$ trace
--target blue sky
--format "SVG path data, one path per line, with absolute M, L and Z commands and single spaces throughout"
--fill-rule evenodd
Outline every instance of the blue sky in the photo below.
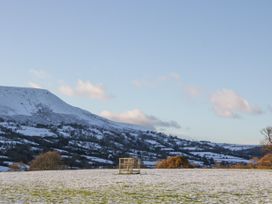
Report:
M 242 0 L 208 1 L 102 1 L 0 1 L 0 85 L 39 87 L 48 89 L 69 103 L 114 120 L 140 124 L 162 131 L 191 139 L 246 144 L 258 144 L 262 141 L 261 129 L 271 124 L 272 108 L 271 83 L 272 69 L 272 26 L 272 1 Z

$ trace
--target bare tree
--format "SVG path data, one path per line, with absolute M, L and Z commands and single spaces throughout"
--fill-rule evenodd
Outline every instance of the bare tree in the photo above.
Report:
M 268 127 L 264 128 L 261 132 L 264 136 L 265 137 L 264 142 L 264 147 L 266 151 L 272 151 L 272 127 Z

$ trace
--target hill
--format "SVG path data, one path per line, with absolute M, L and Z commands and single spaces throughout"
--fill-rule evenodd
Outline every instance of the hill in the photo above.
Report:
M 84 168 L 113 167 L 117 166 L 119 157 L 133 156 L 141 159 L 146 167 L 153 167 L 157 161 L 171 155 L 178 155 L 185 156 L 193 163 L 200 166 L 208 166 L 212 165 L 216 162 L 231 163 L 246 163 L 254 156 L 260 155 L 260 147 L 247 145 L 223 144 L 214 143 L 207 141 L 192 141 L 149 130 L 139 126 L 115 122 L 106 119 L 79 108 L 74 107 L 66 103 L 53 94 L 46 90 L 40 89 L 8 87 L 0 87 L 0 170 L 7 170 L 7 166 L 14 162 L 23 162 L 27 164 L 30 161 L 38 154 L 45 151 L 54 150 L 59 151 L 66 165 L 72 168 Z

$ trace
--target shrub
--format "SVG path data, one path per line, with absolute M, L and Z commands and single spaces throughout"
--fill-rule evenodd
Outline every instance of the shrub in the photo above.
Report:
M 21 162 L 15 162 L 17 163 L 13 163 L 9 165 L 10 171 L 24 171 L 28 170 L 28 166 L 25 164 Z
M 187 158 L 180 156 L 177 156 L 173 157 L 168 157 L 167 159 L 159 161 L 156 165 L 156 168 L 190 168 L 191 166 L 188 160 L 187 159 Z
M 250 164 L 238 163 L 232 165 L 228 168 L 239 169 L 246 169 L 253 168 Z
M 20 171 L 20 167 L 18 163 L 11 163 L 13 164 L 9 165 L 10 171 Z
M 259 159 L 255 157 L 251 159 L 249 163 L 247 164 L 242 164 L 240 163 L 231 165 L 229 168 L 244 169 L 272 169 L 272 154 L 268 154 Z
M 33 160 L 31 162 L 29 171 L 45 170 L 58 170 L 63 169 L 63 165 L 62 163 L 61 156 L 58 152 L 54 151 L 50 151 L 39 155 Z
M 271 169 L 272 167 L 272 154 L 266 154 L 266 155 L 262 157 L 262 158 L 257 161 L 257 168 L 262 169 Z

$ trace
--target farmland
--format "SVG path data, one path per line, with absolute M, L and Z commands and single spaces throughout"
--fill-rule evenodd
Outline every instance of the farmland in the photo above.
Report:
M 46 171 L 28 172 L 0 173 L 0 203 L 272 203 L 272 171 L 266 170 L 229 170 L 209 169 L 147 170 L 143 169 L 141 175 L 118 175 L 116 170 L 90 170 L 68 171 Z

